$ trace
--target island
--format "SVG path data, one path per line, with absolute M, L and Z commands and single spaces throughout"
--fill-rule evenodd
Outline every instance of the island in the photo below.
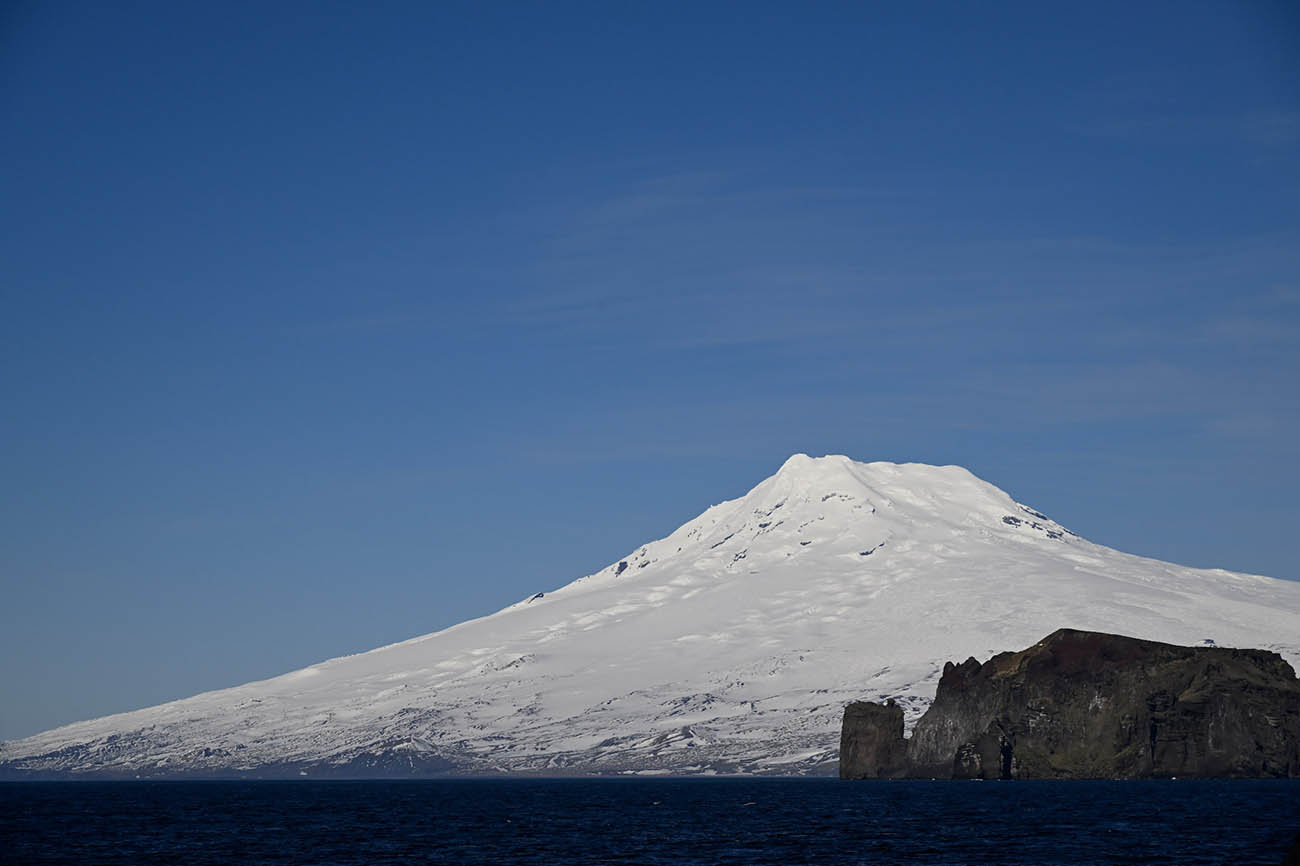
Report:
M 854 702 L 846 707 L 843 719 L 839 767 L 841 779 L 940 778 L 963 779 L 1241 777 L 1300 778 L 1300 680 L 1282 656 L 1268 650 L 1176 645 L 1105 633 L 1060 629 L 1026 650 L 998 654 L 983 664 L 973 658 L 945 665 L 933 703 L 905 739 L 903 709 L 895 703 Z

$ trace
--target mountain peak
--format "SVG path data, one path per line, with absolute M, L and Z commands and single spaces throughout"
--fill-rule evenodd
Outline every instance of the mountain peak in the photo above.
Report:
M 778 471 L 779 473 L 790 472 L 797 472 L 805 470 L 811 465 L 815 463 L 819 460 L 825 460 L 830 456 L 819 458 L 813 458 L 809 454 L 802 452 L 796 452 L 789 457 L 782 465 Z
M 786 460 L 774 475 L 768 477 L 753 488 L 744 498 L 747 505 L 754 510 L 767 510 L 787 501 L 815 500 L 827 494 L 866 494 L 866 486 L 854 470 L 866 466 L 841 455 L 813 457 L 803 453 L 796 453 Z
M 0 747 L 0 776 L 7 772 L 99 772 L 126 776 L 221 772 L 262 774 L 416 772 L 568 774 L 646 772 L 809 773 L 833 767 L 844 704 L 852 700 L 895 700 L 913 722 L 931 701 L 946 661 L 1030 645 L 1062 625 L 1183 645 L 1262 646 L 1300 664 L 1300 583 L 1160 563 L 1091 544 L 959 466 L 857 462 L 841 455 L 796 454 L 746 494 L 716 504 L 664 538 L 647 542 L 602 570 L 475 620 L 365 653 L 333 659 L 284 676 L 59 729 Z
M 804 476 L 823 473 L 836 470 L 844 471 L 856 463 L 845 455 L 827 455 L 820 457 L 814 457 L 802 452 L 791 455 L 782 465 L 776 474 L 780 476 Z
M 958 465 L 939 466 L 921 463 L 859 462 L 843 455 L 812 456 L 797 452 L 786 460 L 777 472 L 750 491 L 746 498 L 774 502 L 786 498 L 823 500 L 828 495 L 855 497 L 887 505 L 899 504 L 918 507 L 928 511 L 942 511 L 953 505 L 962 505 L 982 511 L 1014 512 L 1018 507 L 1005 492 Z
M 812 457 L 804 453 L 797 453 L 789 457 L 769 480 L 780 479 L 790 482 L 801 482 L 811 484 L 830 482 L 840 478 L 852 477 L 853 466 L 862 466 L 844 455 L 827 455 L 820 457 Z

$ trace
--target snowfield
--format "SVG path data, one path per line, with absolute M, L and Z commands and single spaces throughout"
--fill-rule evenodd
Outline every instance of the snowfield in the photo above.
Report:
M 137 775 L 206 774 L 601 774 L 833 773 L 842 709 L 851 700 L 896 698 L 905 708 L 909 728 L 930 703 L 944 663 L 1025 648 L 1059 627 L 1099 630 L 1176 643 L 1266 648 L 1300 665 L 1300 583 L 1219 570 L 1199 570 L 1129 555 L 1086 541 L 958 466 L 853 462 L 844 456 L 795 456 L 745 496 L 714 506 L 664 539 L 647 544 L 602 570 L 479 619 L 366 653 L 331 660 L 271 679 L 65 727 L 0 745 L 0 771 Z

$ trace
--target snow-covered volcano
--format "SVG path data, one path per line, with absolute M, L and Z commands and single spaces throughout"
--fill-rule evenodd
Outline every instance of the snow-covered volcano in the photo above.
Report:
M 912 724 L 931 700 L 944 662 L 1026 647 L 1060 627 L 1106 631 L 1183 644 L 1213 643 L 1276 649 L 1294 666 L 1300 663 L 1300 583 L 1218 570 L 1199 570 L 1132 556 L 1087 541 L 958 466 L 854 462 L 843 456 L 795 456 L 745 496 L 713 506 L 666 538 L 647 544 L 595 574 L 445 630 L 254 683 L 65 727 L 0 746 L 0 768 L 17 771 L 141 774 L 252 772 L 297 774 L 417 772 L 499 773 L 745 772 L 790 774 L 834 771 L 842 709 L 850 700 L 896 698 Z

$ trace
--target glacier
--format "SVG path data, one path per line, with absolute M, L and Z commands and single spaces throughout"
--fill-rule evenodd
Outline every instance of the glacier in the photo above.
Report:
M 558 589 L 540 592 L 487 616 L 364 653 L 332 659 L 278 677 L 63 727 L 0 745 L 0 776 L 43 777 L 695 774 L 831 774 L 836 768 L 840 715 L 849 701 L 894 699 L 905 708 L 908 729 L 929 705 L 945 662 L 1027 646 L 1060 627 L 1117 633 L 1167 642 L 1267 648 L 1300 666 L 1300 583 L 1218 569 L 1196 569 L 1132 555 L 1091 543 L 963 468 L 797 455 L 743 496 L 711 507 L 669 535 Z

